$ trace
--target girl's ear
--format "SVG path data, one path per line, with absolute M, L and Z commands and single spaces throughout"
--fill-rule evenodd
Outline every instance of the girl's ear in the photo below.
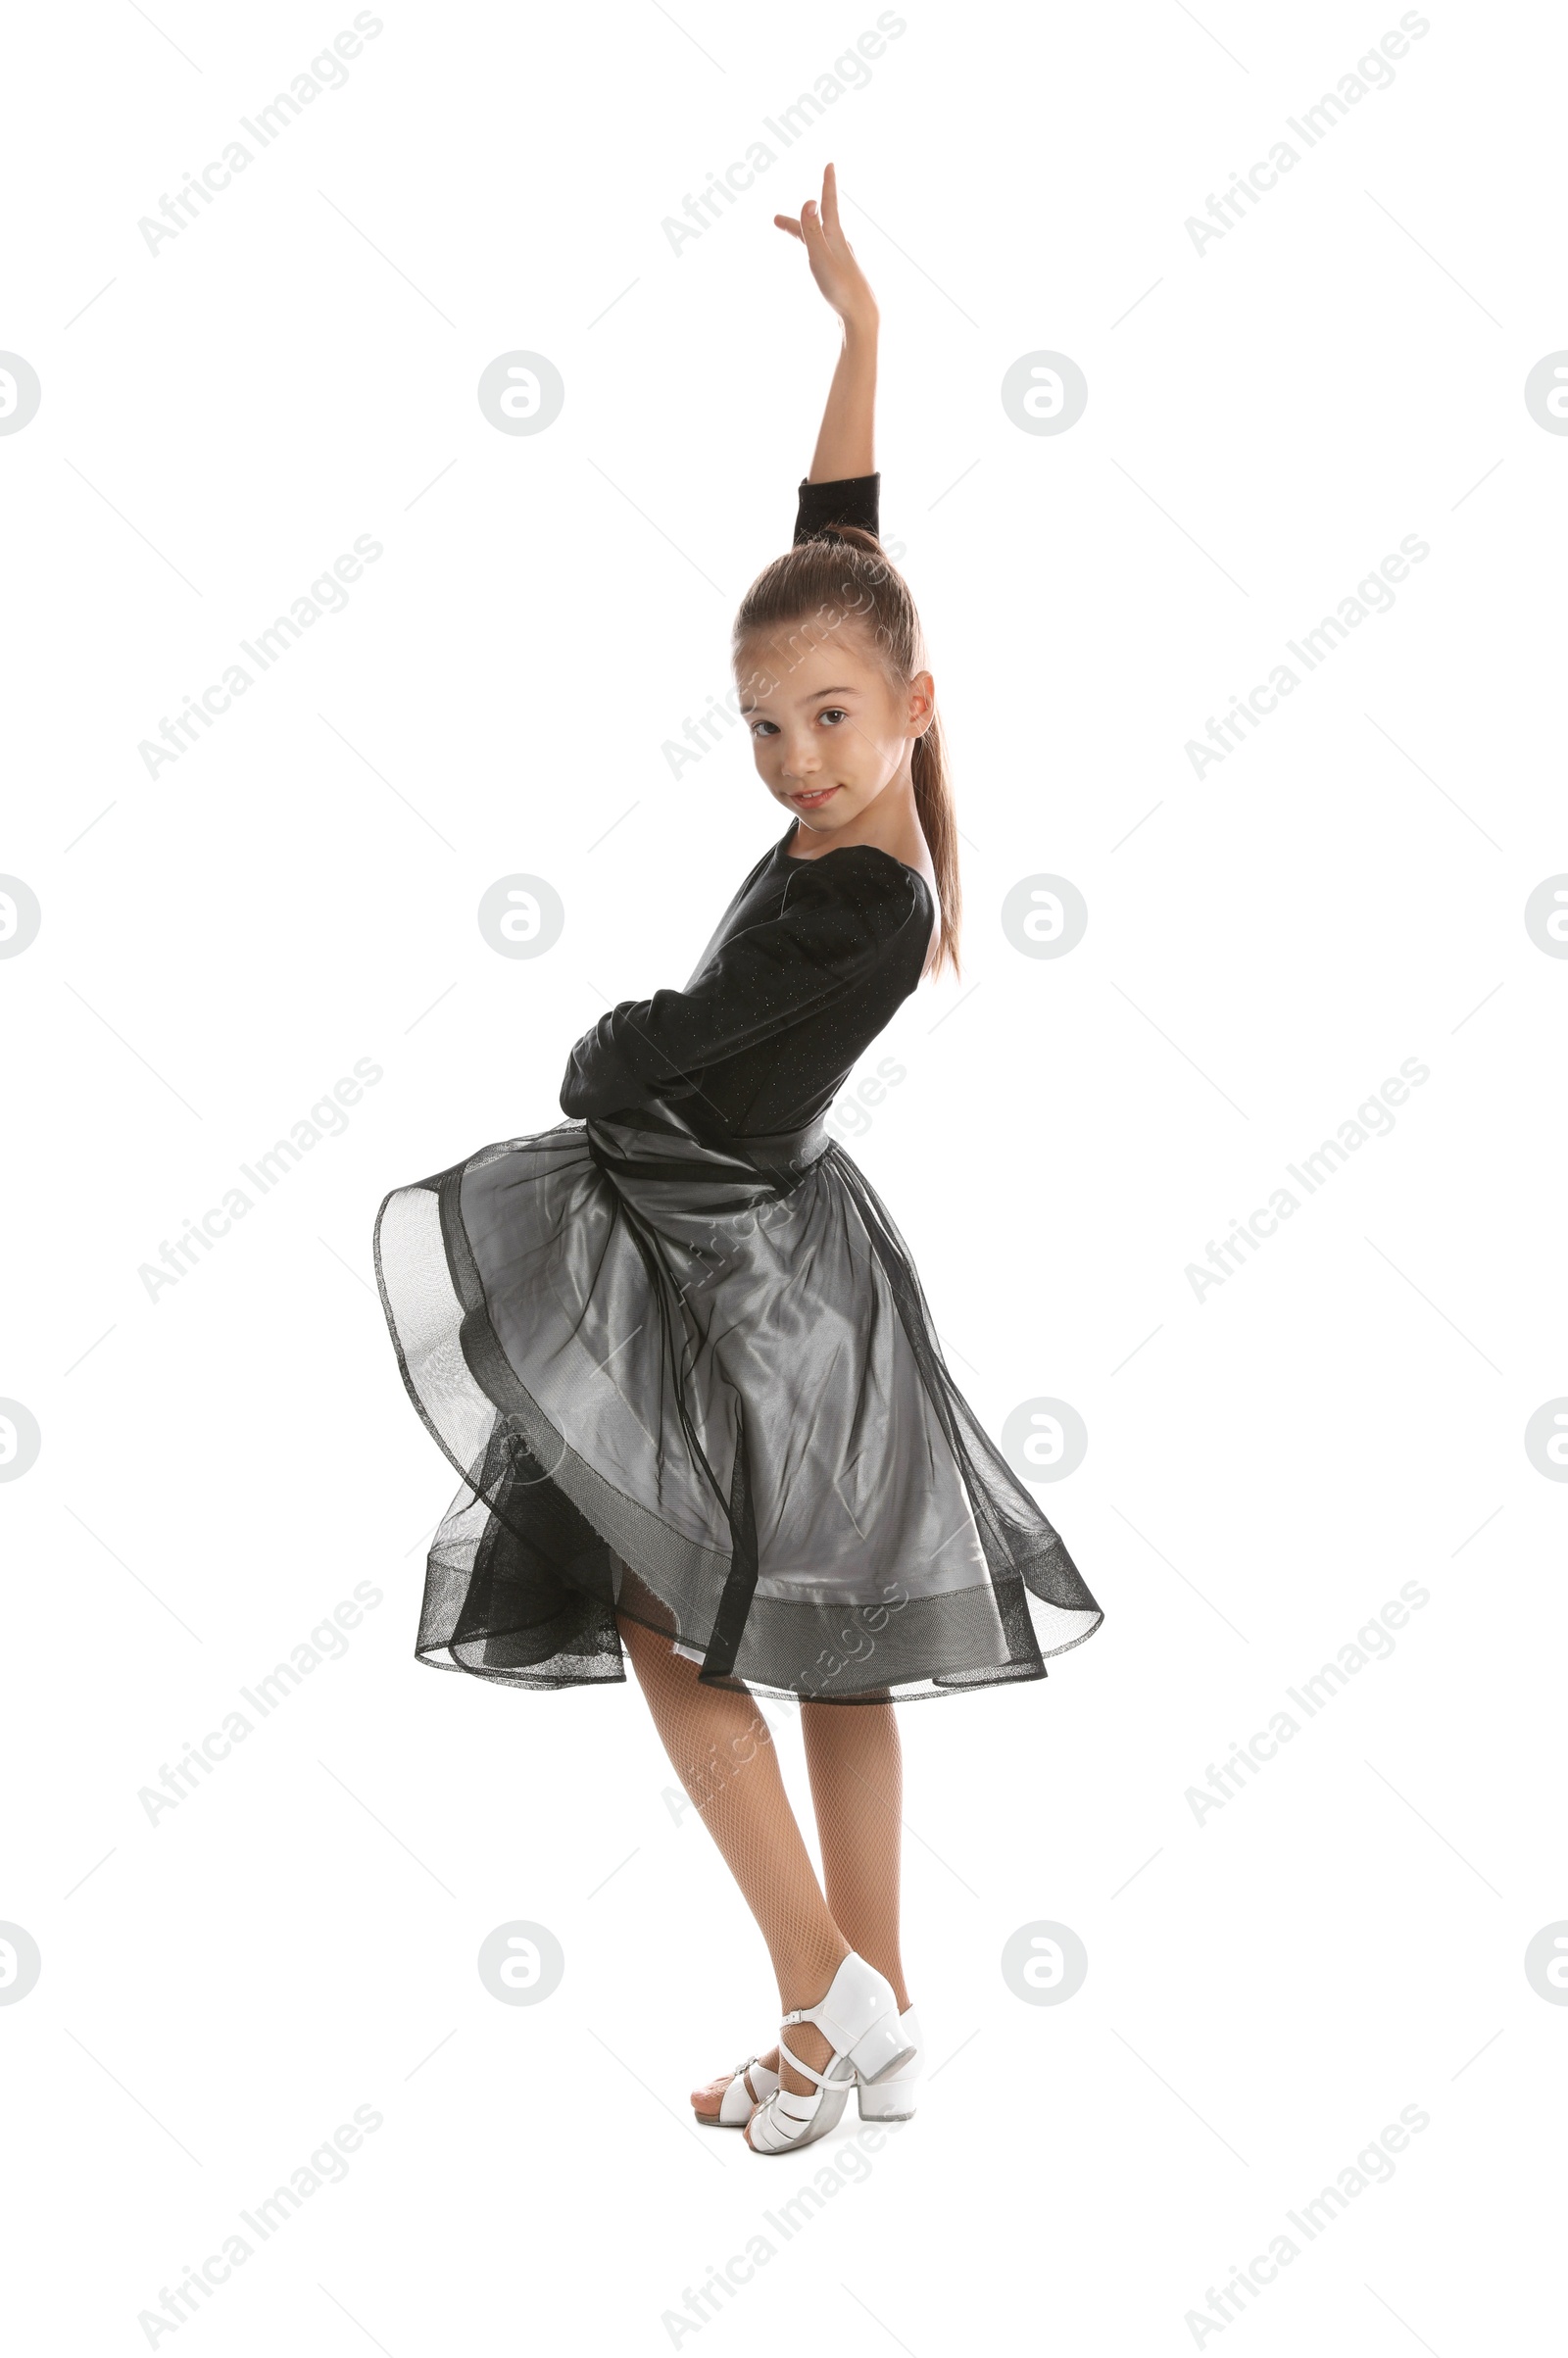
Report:
M 930 726 L 935 716 L 935 693 L 933 676 L 927 669 L 914 674 L 909 684 L 908 695 L 908 717 L 910 734 L 923 735 Z

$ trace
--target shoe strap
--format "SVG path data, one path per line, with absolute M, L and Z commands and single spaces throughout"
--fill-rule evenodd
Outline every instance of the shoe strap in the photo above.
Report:
M 751 2079 L 752 2069 L 763 2070 L 759 2056 L 753 2055 L 737 2068 L 732 2078 L 739 2080 L 754 2104 L 765 2101 L 765 2097 L 759 2093 Z M 769 2073 L 768 2077 L 776 2079 L 776 2075 Z
M 817 2070 L 807 2064 L 794 2053 L 781 2039 L 779 2042 L 781 2061 L 787 2060 L 791 2066 L 804 2076 L 814 2082 L 819 2089 L 829 2087 L 841 2088 L 853 2085 L 855 2077 L 853 2066 L 849 2080 L 842 2078 L 832 2079 L 827 2072 Z M 802 2018 L 785 2016 L 784 2022 Z
M 781 2088 L 768 2097 L 754 2118 L 761 2120 L 764 2137 L 774 2138 L 777 2142 L 765 2142 L 760 2149 L 766 2151 L 782 2151 L 799 2142 L 810 2126 L 815 2114 L 816 2099 L 808 2111 L 791 2111 L 789 2105 L 804 2106 L 808 2100 Z

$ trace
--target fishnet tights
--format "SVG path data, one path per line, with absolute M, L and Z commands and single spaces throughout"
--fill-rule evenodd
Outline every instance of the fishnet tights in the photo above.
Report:
M 888 1978 L 903 2011 L 908 2004 L 899 1950 L 899 1894 L 902 1767 L 894 1705 L 802 1703 L 802 1723 L 826 1885 L 819 1884 L 786 1793 L 770 1733 L 750 1695 L 700 1684 L 697 1664 L 674 1652 L 667 1636 L 618 1616 L 620 1635 L 669 1759 L 734 1876 L 768 1947 L 783 2013 L 819 2002 L 844 1957 L 853 1947 Z M 826 2038 L 811 2024 L 790 2028 L 790 2044 L 801 2058 L 821 2070 L 832 2052 Z M 782 2084 L 804 2094 L 814 2087 L 785 2063 Z M 778 2069 L 776 2048 L 762 2059 Z

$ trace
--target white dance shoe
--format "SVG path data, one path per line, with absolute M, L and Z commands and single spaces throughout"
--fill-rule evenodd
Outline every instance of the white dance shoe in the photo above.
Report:
M 801 2095 L 780 2086 L 752 2112 L 746 2128 L 747 2142 L 756 2153 L 786 2153 L 833 2134 L 841 2118 L 850 2089 L 858 2083 L 873 2090 L 917 2058 L 917 2041 L 905 2034 L 892 1986 L 867 1960 L 851 1950 L 840 1963 L 826 1996 L 814 2006 L 795 2010 L 783 2017 L 783 2028 L 802 2022 L 817 2026 L 833 2049 L 824 2071 L 804 2063 L 780 2037 L 780 2059 L 815 2085 L 812 2092 Z
M 874 2084 L 857 2078 L 857 2094 L 861 2122 L 907 2121 L 915 2115 L 918 2082 L 923 2066 L 923 2040 L 915 2010 L 912 2005 L 899 2016 L 900 2030 L 915 2048 L 912 2056 L 890 2075 Z M 754 2109 L 780 2088 L 779 2074 L 753 2056 L 737 2067 L 723 2087 L 717 2113 L 696 2113 L 699 2125 L 745 2129 Z

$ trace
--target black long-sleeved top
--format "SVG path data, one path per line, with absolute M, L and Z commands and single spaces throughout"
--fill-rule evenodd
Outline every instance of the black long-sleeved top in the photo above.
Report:
M 936 911 L 930 888 L 921 873 L 872 846 L 848 846 L 808 859 L 790 858 L 795 820 L 741 884 L 686 988 L 616 1006 L 576 1043 L 559 1101 L 568 1118 L 605 1116 L 636 1109 L 655 1097 L 677 1102 L 695 1130 L 711 1138 L 760 1136 L 803 1128 L 826 1108 L 854 1065 L 921 978 Z M 878 531 L 879 475 L 800 486 L 795 541 L 800 543 L 842 521 Z

